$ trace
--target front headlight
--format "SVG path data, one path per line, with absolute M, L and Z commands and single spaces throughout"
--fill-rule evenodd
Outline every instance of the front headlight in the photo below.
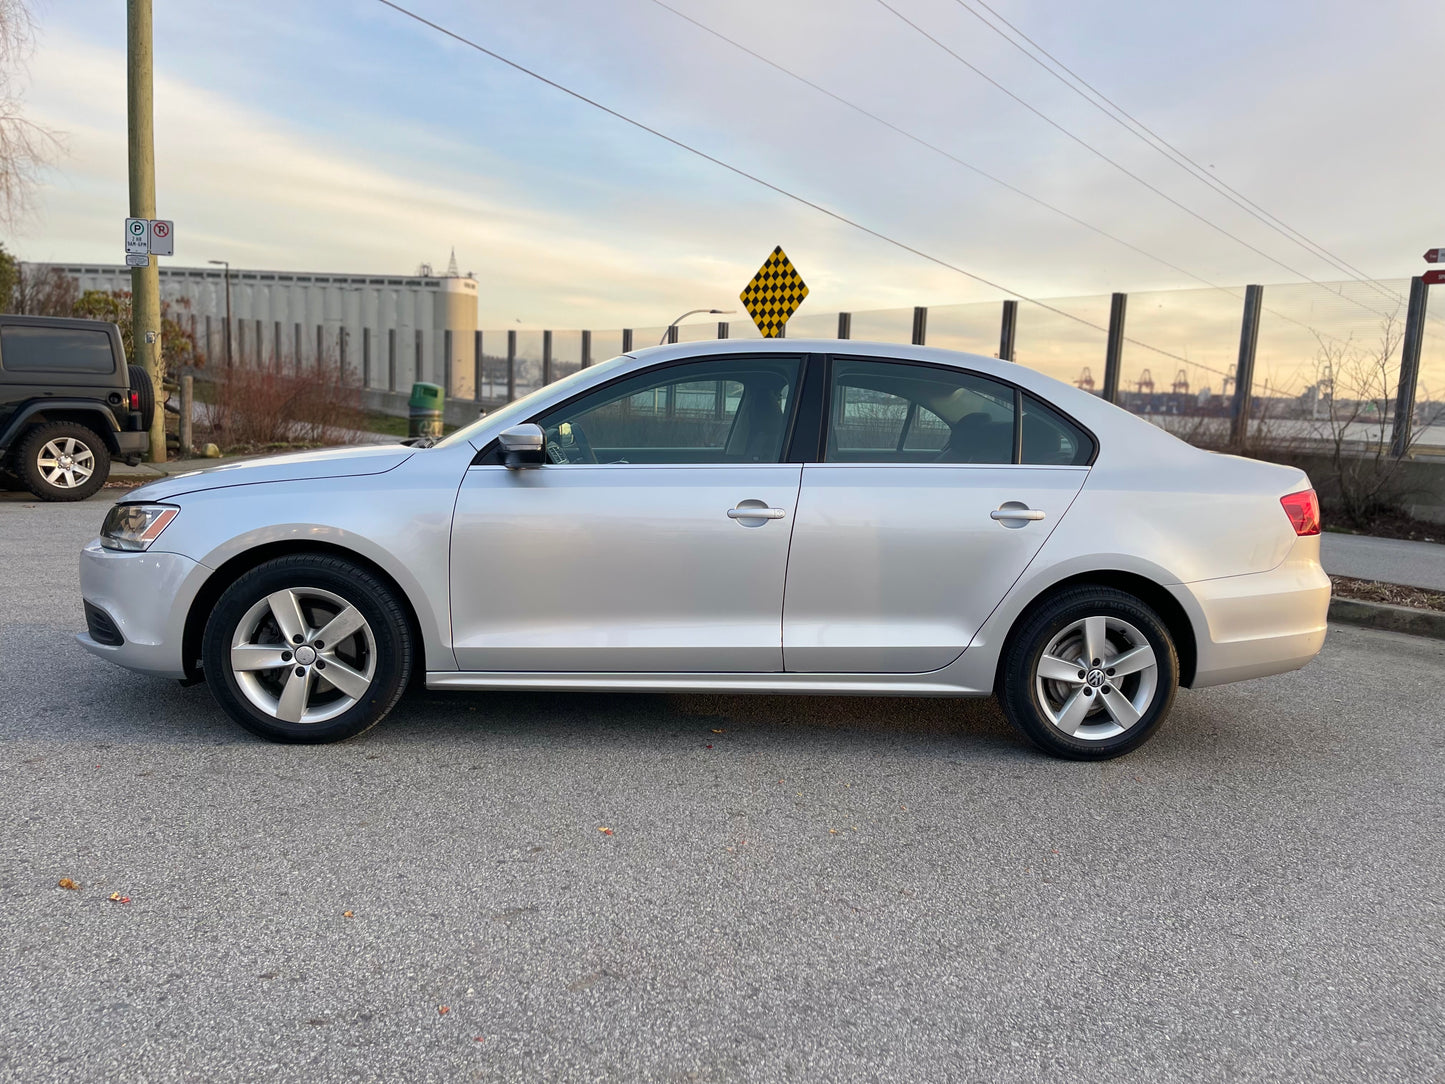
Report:
M 108 512 L 101 531 L 101 544 L 107 548 L 130 551 L 145 551 L 179 512 L 178 507 L 161 504 L 117 504 Z

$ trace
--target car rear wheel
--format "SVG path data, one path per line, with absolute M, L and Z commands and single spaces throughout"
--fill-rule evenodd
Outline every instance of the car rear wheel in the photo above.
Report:
M 311 555 L 294 555 L 270 560 L 238 578 L 221 596 L 207 621 L 202 646 L 203 671 L 215 698 L 234 720 L 254 734 L 279 742 L 320 743 L 352 738 L 378 723 L 398 701 L 407 684 L 413 657 L 412 633 L 405 615 L 392 590 L 370 571 L 342 559 Z
M 1007 649 L 996 690 L 1004 713 L 1035 745 L 1052 754 L 1071 759 L 1106 759 L 1127 753 L 1147 740 L 1168 715 L 1178 684 L 1178 656 L 1166 626 L 1149 606 L 1126 592 L 1102 586 L 1080 586 L 1047 599 L 1028 615 Z
M 26 489 L 42 500 L 57 502 L 84 500 L 98 491 L 109 477 L 110 455 L 104 440 L 90 428 L 74 422 L 53 422 L 32 428 L 21 440 L 17 456 L 17 472 Z

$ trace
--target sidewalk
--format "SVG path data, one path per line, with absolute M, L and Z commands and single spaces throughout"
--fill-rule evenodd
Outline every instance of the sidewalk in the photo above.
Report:
M 1445 544 L 1401 540 L 1326 532 L 1321 536 L 1322 564 L 1327 573 L 1360 579 L 1380 581 L 1445 592 Z

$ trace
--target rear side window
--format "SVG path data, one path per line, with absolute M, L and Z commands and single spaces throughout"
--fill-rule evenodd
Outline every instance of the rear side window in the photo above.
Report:
M 1038 465 L 1088 465 L 1093 455 L 1093 441 L 1082 429 L 1031 395 L 1024 394 L 1022 417 L 1022 463 Z
M 12 326 L 0 327 L 0 367 L 11 372 L 81 373 L 112 374 L 115 370 L 110 333 L 105 330 Z

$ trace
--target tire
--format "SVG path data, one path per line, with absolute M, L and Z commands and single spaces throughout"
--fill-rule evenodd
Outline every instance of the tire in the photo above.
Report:
M 1126 754 L 1148 740 L 1168 715 L 1178 686 L 1179 660 L 1169 631 L 1155 612 L 1138 598 L 1114 588 L 1087 585 L 1065 590 L 1042 601 L 1026 615 L 1006 648 L 996 691 L 1005 716 L 1037 747 L 1055 756 L 1080 760 L 1103 760 Z M 1123 660 L 1123 667 L 1110 667 L 1109 662 Z
M 21 438 L 14 459 L 15 468 L 25 488 L 41 500 L 56 502 L 80 501 L 92 496 L 103 486 L 109 475 L 110 453 L 102 437 L 93 430 L 79 423 L 60 421 L 36 426 Z
M 129 387 L 137 392 L 143 428 L 148 431 L 153 423 L 156 406 L 155 389 L 143 366 L 128 365 Z
M 408 684 L 414 657 L 413 636 L 405 612 L 391 588 L 370 571 L 341 558 L 295 554 L 270 560 L 242 575 L 223 592 L 207 619 L 202 646 L 203 673 L 217 702 L 241 726 L 260 737 L 283 743 L 327 743 L 355 737 L 380 722 L 396 704 Z M 323 634 L 335 617 L 344 615 L 341 639 L 331 644 Z M 327 679 L 346 676 L 340 685 Z

